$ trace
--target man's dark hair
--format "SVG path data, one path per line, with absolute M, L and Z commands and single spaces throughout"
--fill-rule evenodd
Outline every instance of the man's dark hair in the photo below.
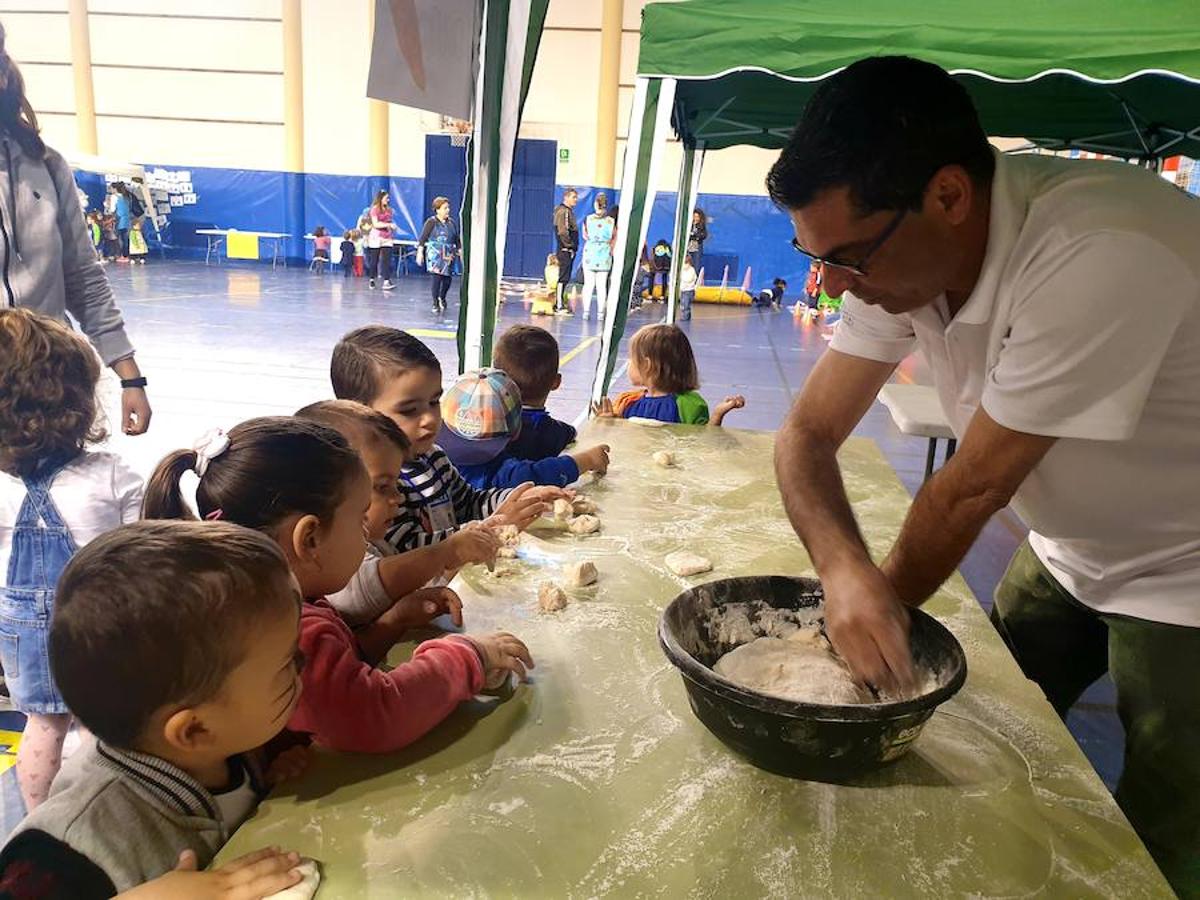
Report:
M 59 581 L 48 645 L 53 677 L 69 709 L 99 738 L 119 748 L 136 748 L 155 712 L 169 705 L 193 706 L 215 697 L 230 673 L 245 659 L 259 626 L 300 603 L 283 552 L 269 536 L 226 522 L 142 521 L 115 529 L 90 542 L 72 558 Z
M 907 57 L 892 56 L 862 59 L 821 84 L 813 94 L 787 144 L 767 177 L 767 189 L 774 203 L 786 209 L 802 209 L 827 189 L 846 186 L 860 214 L 882 210 L 919 209 L 928 180 L 941 168 L 954 163 L 963 167 L 978 184 L 990 183 L 996 162 L 967 90 L 937 65 Z
M 346 334 L 335 347 L 331 359 L 331 379 L 335 397 L 359 402 L 370 406 L 382 391 L 385 380 L 418 368 L 428 368 L 441 372 L 440 364 L 433 352 L 417 338 L 402 330 L 380 325 L 371 325 L 356 329 Z
M 493 352 L 493 365 L 508 374 L 519 387 L 525 405 L 538 405 L 544 401 L 552 389 L 559 370 L 559 346 L 555 337 L 543 328 L 529 325 L 513 325 L 499 338 Z

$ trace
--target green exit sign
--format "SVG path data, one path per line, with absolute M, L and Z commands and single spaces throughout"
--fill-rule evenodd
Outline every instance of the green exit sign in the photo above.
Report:
M 559 148 L 558 153 L 559 163 L 565 163 L 569 162 L 570 158 L 570 150 L 567 148 Z

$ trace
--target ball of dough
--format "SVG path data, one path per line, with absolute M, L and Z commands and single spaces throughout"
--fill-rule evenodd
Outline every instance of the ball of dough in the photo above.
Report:
M 496 556 L 502 559 L 513 559 L 517 557 L 518 553 L 516 547 L 508 546 L 503 546 L 498 548 Z
M 569 602 L 564 590 L 552 582 L 543 582 L 538 591 L 538 602 L 540 609 L 544 612 L 556 612 L 565 608 Z
M 575 515 L 594 514 L 598 511 L 598 507 L 596 503 L 588 497 L 582 496 L 577 496 L 572 502 L 572 510 Z
M 516 525 L 503 525 L 495 528 L 495 533 L 503 546 L 516 546 L 520 540 L 520 533 Z
M 600 530 L 600 520 L 595 516 L 586 514 L 578 516 L 570 521 L 568 529 L 571 533 L 578 535 L 586 535 Z
M 563 571 L 565 584 L 570 587 L 582 587 L 594 584 L 598 579 L 598 569 L 592 561 L 583 561 L 566 565 Z
M 707 558 L 686 550 L 680 550 L 667 555 L 664 561 L 669 570 L 679 576 L 689 576 L 711 571 L 713 567 L 712 562 Z
M 511 566 L 497 562 L 489 573 L 492 578 L 497 579 L 505 578 L 517 574 L 517 570 Z
M 674 452 L 663 450 L 654 453 L 652 457 L 654 463 L 662 467 L 673 467 L 675 464 L 675 459 Z
M 302 858 L 299 864 L 295 867 L 302 875 L 301 881 L 294 885 L 279 892 L 270 895 L 264 900 L 311 900 L 315 895 L 321 880 L 318 862 L 309 858 Z
M 570 499 L 561 498 L 554 501 L 553 508 L 553 517 L 557 520 L 568 520 L 573 516 L 574 512 L 573 505 Z

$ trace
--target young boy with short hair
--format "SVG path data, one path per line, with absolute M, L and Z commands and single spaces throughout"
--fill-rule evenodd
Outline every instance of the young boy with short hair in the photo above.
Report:
M 576 439 L 576 428 L 554 418 L 545 410 L 548 394 L 560 387 L 562 380 L 559 370 L 560 348 L 554 336 L 544 329 L 529 325 L 513 325 L 498 339 L 493 352 L 493 365 L 508 374 L 519 388 L 522 400 L 520 433 L 508 447 L 509 452 L 518 459 L 535 460 L 558 455 Z
M 462 374 L 442 399 L 443 431 L 439 443 L 467 482 L 478 489 L 511 487 L 527 482 L 564 488 L 577 480 L 583 472 L 593 471 L 601 475 L 606 473 L 609 461 L 609 447 L 602 445 L 568 454 L 545 456 L 533 459 L 520 459 L 510 449 L 512 442 L 519 437 L 523 427 L 521 393 L 516 383 L 506 372 L 493 368 L 486 368 Z
M 284 728 L 299 696 L 298 624 L 301 598 L 282 552 L 268 536 L 224 522 L 139 522 L 121 527 L 94 540 L 76 554 L 62 574 L 48 643 L 53 676 L 69 708 L 96 737 L 67 761 L 46 801 L 19 825 L 0 854 L 0 896 L 108 897 L 173 871 L 187 850 L 202 869 L 255 808 L 275 775 L 296 766 L 293 750 L 279 757 L 264 776 L 256 751 Z M 298 872 L 278 882 L 277 890 L 299 881 Z
M 383 538 L 401 508 L 397 480 L 412 451 L 407 437 L 388 416 L 352 400 L 331 400 L 310 404 L 297 412 L 296 417 L 321 424 L 338 431 L 361 456 L 371 481 L 372 493 L 364 524 L 367 546 L 364 561 L 346 587 L 325 599 L 351 627 L 368 627 L 385 615 L 390 619 L 385 625 L 424 626 L 438 610 L 430 601 L 421 609 L 406 608 L 406 600 L 421 587 L 433 581 L 449 581 L 447 575 L 470 563 L 493 561 L 501 543 L 492 530 L 483 528 L 462 529 L 437 544 L 401 553 Z M 461 605 L 449 610 L 454 625 L 462 626 Z
M 422 341 L 404 331 L 380 325 L 361 327 L 345 335 L 334 348 L 331 363 L 331 379 L 336 397 L 360 402 L 390 417 L 410 441 L 412 457 L 403 467 L 399 481 L 400 511 L 387 531 L 386 541 L 400 552 L 438 544 L 476 520 L 488 525 L 511 524 L 522 530 L 538 518 L 548 503 L 568 495 L 561 488 L 523 485 L 513 490 L 477 490 L 464 480 L 445 453 L 437 445 L 441 424 L 442 371 L 438 359 Z

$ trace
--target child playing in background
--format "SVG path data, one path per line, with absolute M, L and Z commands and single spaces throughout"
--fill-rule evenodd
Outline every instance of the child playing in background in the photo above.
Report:
M 102 249 L 102 243 L 103 237 L 101 225 L 101 214 L 95 210 L 87 214 L 86 219 L 91 240 L 97 259 L 103 262 L 105 259 Z
M 502 370 L 486 368 L 462 374 L 442 398 L 443 427 L 439 442 L 442 448 L 465 480 L 476 489 L 515 487 L 526 482 L 564 487 L 578 480 L 582 472 L 593 471 L 601 475 L 607 472 L 610 450 L 605 444 L 570 454 L 553 455 L 533 460 L 520 459 L 508 447 L 522 428 L 522 407 L 520 391 L 515 382 Z
M 214 873 L 174 872 L 183 851 L 194 866 L 205 867 L 274 783 L 303 771 L 307 755 L 293 750 L 280 755 L 264 772 L 260 748 L 281 730 L 295 705 L 299 689 L 297 643 L 298 597 L 284 556 L 269 537 L 226 523 L 138 522 L 106 533 L 78 552 L 62 574 L 49 639 L 53 675 L 67 703 L 94 736 L 64 766 L 53 795 L 18 826 L 0 855 L 0 896 L 104 898 L 164 875 L 163 885 L 215 888 L 221 881 Z M 271 877 L 256 883 L 264 893 L 298 883 L 298 856 L 271 851 Z M 218 896 L 184 893 L 163 896 Z
M 78 549 L 107 531 L 138 518 L 143 483 L 116 454 L 86 449 L 104 438 L 96 395 L 101 363 L 89 344 L 65 325 L 24 309 L 0 309 L 0 475 L 0 573 L 7 573 L 0 610 L 0 628 L 8 639 L 0 641 L 0 655 L 13 705 L 29 717 L 15 760 L 17 779 L 27 812 L 35 809 L 45 800 L 60 765 L 62 745 L 73 719 L 49 669 L 48 634 L 58 576 Z
M 354 230 L 352 239 L 354 244 L 354 257 L 353 261 L 354 269 L 354 276 L 359 278 L 364 277 L 365 269 L 365 252 L 366 244 L 365 233 L 360 226 Z
M 740 395 L 726 397 L 710 417 L 707 403 L 698 392 L 699 377 L 694 355 L 686 334 L 675 325 L 655 324 L 642 327 L 630 340 L 628 372 L 630 380 L 638 389 L 622 393 L 614 402 L 605 397 L 593 410 L 600 417 L 642 418 L 671 423 L 721 425 L 728 411 L 745 407 L 745 399 Z
M 355 245 L 353 239 L 353 232 L 350 230 L 345 231 L 339 247 L 343 272 L 345 278 L 351 277 L 355 256 Z
M 762 289 L 754 300 L 753 305 L 757 307 L 766 307 L 772 309 L 780 310 L 787 285 L 786 279 L 774 278 L 771 287 Z
M 535 460 L 558 455 L 577 438 L 575 428 L 550 416 L 545 408 L 548 395 L 559 388 L 562 380 L 559 371 L 559 346 L 554 336 L 544 329 L 527 325 L 513 325 L 498 339 L 493 352 L 494 365 L 509 375 L 518 386 L 522 399 L 521 428 L 515 439 L 508 445 L 508 451 L 518 459 Z
M 146 488 L 145 517 L 189 518 L 178 483 L 186 471 L 200 475 L 195 504 L 202 518 L 234 522 L 269 534 L 281 547 L 305 599 L 300 614 L 299 649 L 304 659 L 301 696 L 287 725 L 291 731 L 311 736 L 319 745 L 339 751 L 379 753 L 395 751 L 425 734 L 489 682 L 497 685 L 511 671 L 521 678 L 533 664 L 525 645 L 507 632 L 473 637 L 454 635 L 421 643 L 410 661 L 386 672 L 376 667 L 412 624 L 383 617 L 355 634 L 324 598 L 345 588 L 363 561 L 364 523 L 372 495 L 367 473 L 358 455 L 338 432 L 315 423 L 287 417 L 264 417 L 243 422 L 228 433 L 211 433 L 198 450 L 172 452 L 159 465 Z M 422 590 L 417 606 L 431 600 L 435 615 L 455 609 L 458 600 L 448 588 Z
M 655 299 L 654 292 L 655 285 L 661 276 L 662 288 L 660 299 L 665 300 L 668 292 L 672 255 L 671 245 L 665 240 L 660 240 L 653 246 L 650 260 L 651 266 L 651 273 L 649 289 L 649 296 L 651 300 Z
M 323 273 L 325 265 L 329 263 L 332 240 L 323 226 L 317 226 L 313 231 L 314 250 L 311 265 L 318 273 Z
M 115 260 L 121 252 L 120 238 L 117 229 L 117 219 L 115 214 L 107 213 L 101 217 L 101 225 L 104 259 L 111 261 Z
M 650 261 L 643 259 L 640 264 L 639 269 L 633 283 L 630 300 L 630 309 L 636 309 L 641 307 L 651 288 L 652 271 Z
M 384 540 L 387 528 L 398 513 L 401 503 L 396 481 L 410 454 L 409 441 L 390 418 L 355 401 L 333 400 L 311 404 L 297 412 L 296 417 L 337 430 L 360 455 L 371 481 L 372 491 L 364 528 L 367 539 L 366 558 L 345 588 L 327 596 L 328 601 L 351 627 L 366 625 L 384 615 L 419 626 L 437 613 L 436 603 L 426 599 L 421 607 L 414 608 L 410 595 L 435 579 L 449 580 L 448 576 L 466 564 L 493 562 L 500 543 L 493 530 L 481 527 L 461 530 L 440 543 L 400 554 Z M 453 596 L 449 601 L 451 620 L 457 625 L 462 625 L 461 606 Z
M 401 511 L 387 531 L 386 541 L 400 552 L 443 542 L 469 522 L 483 520 L 488 526 L 510 524 L 524 531 L 554 500 L 569 496 L 560 488 L 523 485 L 513 490 L 477 490 L 465 481 L 443 451 L 436 444 L 441 426 L 442 369 L 435 355 L 418 338 L 397 329 L 375 325 L 357 329 L 344 336 L 332 352 L 331 379 L 336 397 L 361 402 L 391 418 L 408 438 L 413 456 L 402 470 L 398 485 L 401 496 Z
M 531 287 L 525 291 L 524 298 L 533 303 L 529 312 L 533 315 L 553 315 L 557 288 L 560 272 L 556 254 L 548 254 L 544 271 L 545 285 Z
M 692 306 L 694 301 L 697 282 L 697 274 L 692 263 L 691 255 L 685 257 L 680 276 L 680 294 L 679 317 L 680 321 L 689 321 L 692 317 Z
M 129 237 L 130 243 L 129 257 L 132 264 L 145 265 L 148 252 L 148 247 L 143 230 L 145 221 L 144 216 L 138 216 L 132 223 Z

